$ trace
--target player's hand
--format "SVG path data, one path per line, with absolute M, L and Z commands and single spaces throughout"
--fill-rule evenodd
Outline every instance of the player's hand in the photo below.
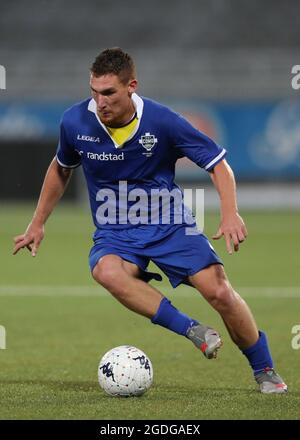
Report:
M 232 243 L 235 252 L 239 250 L 239 244 L 243 242 L 246 238 L 248 234 L 247 229 L 243 220 L 241 216 L 237 213 L 223 218 L 216 234 L 212 238 L 216 240 L 224 236 L 228 253 L 232 255 Z
M 37 225 L 32 222 L 27 228 L 25 234 L 19 235 L 14 238 L 14 242 L 15 246 L 14 245 L 13 255 L 17 254 L 20 249 L 26 248 L 30 251 L 32 256 L 35 257 L 41 242 L 44 237 L 44 225 Z

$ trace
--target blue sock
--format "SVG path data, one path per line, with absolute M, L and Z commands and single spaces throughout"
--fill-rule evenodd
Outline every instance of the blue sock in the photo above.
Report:
M 186 336 L 187 330 L 193 325 L 199 323 L 191 318 L 184 314 L 174 307 L 168 299 L 164 297 L 161 301 L 158 309 L 156 313 L 152 318 L 151 321 L 153 324 L 157 324 L 166 328 L 176 333 L 181 335 Z
M 273 368 L 273 362 L 271 354 L 269 349 L 266 334 L 259 330 L 259 338 L 257 342 L 252 346 L 242 351 L 242 352 L 247 358 L 251 367 L 253 368 L 254 375 L 261 371 L 265 368 Z

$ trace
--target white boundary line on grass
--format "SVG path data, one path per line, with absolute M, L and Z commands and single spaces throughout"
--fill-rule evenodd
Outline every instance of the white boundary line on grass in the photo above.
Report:
M 75 286 L 69 285 L 63 286 L 41 285 L 32 286 L 8 285 L 0 286 L 0 297 L 27 296 L 37 296 L 41 297 L 45 296 L 78 297 L 104 297 L 111 298 L 111 296 L 104 288 L 96 286 Z M 291 298 L 300 298 L 300 286 L 280 287 L 244 287 L 246 286 L 235 289 L 240 293 L 242 297 L 252 297 Z M 195 290 L 191 288 L 186 288 L 178 287 L 176 290 L 169 287 L 162 286 L 160 290 L 164 293 L 178 297 L 192 297 L 197 294 Z

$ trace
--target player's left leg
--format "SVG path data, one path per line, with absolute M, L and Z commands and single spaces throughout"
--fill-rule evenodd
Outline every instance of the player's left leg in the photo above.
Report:
M 189 277 L 190 282 L 203 296 L 210 304 L 215 309 L 219 312 L 233 341 L 247 358 L 253 370 L 255 378 L 260 387 L 261 392 L 266 393 L 281 393 L 287 391 L 287 387 L 281 378 L 273 369 L 273 363 L 266 336 L 263 332 L 259 332 L 252 314 L 248 306 L 238 293 L 234 291 L 228 280 L 222 265 L 218 264 L 213 264 Z
M 204 269 L 189 277 L 189 281 L 220 314 L 224 322 L 233 341 L 242 349 L 247 348 L 252 345 L 257 341 L 259 336 L 256 324 L 252 314 L 248 306 L 238 293 L 234 291 L 227 278 L 222 264 L 214 264 Z

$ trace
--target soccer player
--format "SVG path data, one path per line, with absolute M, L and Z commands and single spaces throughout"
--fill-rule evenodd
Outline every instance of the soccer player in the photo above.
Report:
M 170 222 L 163 220 L 164 201 L 162 196 L 155 210 L 147 197 L 158 191 L 166 191 L 162 194 L 181 194 L 179 187 L 174 183 L 175 165 L 177 159 L 186 156 L 208 172 L 220 196 L 221 223 L 214 239 L 225 238 L 227 252 L 238 251 L 240 245 L 247 237 L 246 225 L 238 212 L 234 174 L 225 159 L 226 151 L 205 135 L 190 125 L 183 117 L 157 102 L 138 96 L 135 68 L 132 57 L 119 48 L 106 49 L 97 56 L 91 68 L 90 81 L 91 97 L 73 106 L 64 113 L 61 123 L 59 144 L 56 154 L 47 171 L 36 210 L 25 233 L 15 237 L 14 254 L 26 246 L 34 257 L 44 236 L 44 224 L 63 194 L 75 167 L 82 166 L 88 186 L 91 209 L 96 229 L 89 259 L 92 276 L 126 307 L 152 320 L 151 321 L 191 340 L 208 359 L 214 358 L 222 343 L 217 331 L 178 310 L 160 291 L 147 283 L 152 278 L 158 279 L 158 275 L 146 270 L 151 259 L 166 275 L 174 288 L 183 283 L 194 286 L 221 316 L 232 340 L 248 360 L 261 393 L 283 393 L 287 391 L 287 386 L 275 371 L 266 336 L 263 331 L 258 331 L 255 321 L 248 306 L 231 285 L 225 273 L 223 264 L 204 234 L 199 232 L 184 207 L 184 218 L 179 222 L 177 212 L 181 205 L 175 202 L 176 197 L 170 197 Z M 137 207 L 133 202 L 146 196 L 146 201 Z

